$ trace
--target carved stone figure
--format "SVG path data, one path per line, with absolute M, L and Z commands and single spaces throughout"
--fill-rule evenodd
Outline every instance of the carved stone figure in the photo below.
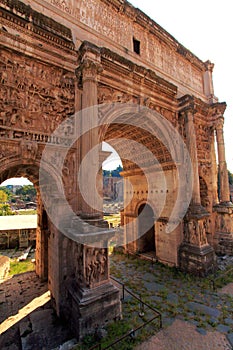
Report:
M 35 159 L 37 154 L 38 147 L 37 143 L 33 141 L 23 140 L 21 142 L 21 153 L 23 158 L 30 159 Z
M 106 257 L 107 252 L 106 249 L 100 249 L 97 253 L 97 260 L 98 264 L 97 269 L 97 280 L 100 281 L 103 276 L 106 276 L 107 260 L 107 255 Z

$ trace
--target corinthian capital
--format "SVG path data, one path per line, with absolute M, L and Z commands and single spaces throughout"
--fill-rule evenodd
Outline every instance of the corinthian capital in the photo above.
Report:
M 91 80 L 96 82 L 97 80 L 98 75 L 103 71 L 102 65 L 100 63 L 87 58 L 83 61 L 78 69 L 78 71 L 80 71 L 82 75 L 82 78 L 83 82 L 87 80 Z

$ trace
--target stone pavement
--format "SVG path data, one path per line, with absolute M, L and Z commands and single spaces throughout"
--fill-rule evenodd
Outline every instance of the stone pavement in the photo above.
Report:
M 0 305 L 0 324 L 10 316 L 17 315 L 18 311 L 27 305 L 38 296 L 42 295 L 48 291 L 47 283 L 42 283 L 36 275 L 35 272 L 28 272 L 21 274 L 17 275 L 8 278 L 0 284 L 0 287 L 2 298 Z
M 135 346 L 135 350 L 203 350 L 228 350 L 233 349 L 233 282 L 227 285 L 217 292 L 213 292 L 209 280 L 196 278 L 189 275 L 184 275 L 173 269 L 165 267 L 160 264 L 150 264 L 150 262 L 114 254 L 111 258 L 111 274 L 124 283 L 134 293 L 141 296 L 144 301 L 162 313 L 163 329 L 158 332 L 152 327 L 151 337 L 140 345 Z M 51 307 L 46 283 L 41 283 L 33 271 L 9 278 L 0 285 L 1 294 L 0 309 L 0 350 L 49 350 L 57 348 L 72 337 L 67 327 L 57 319 Z M 130 298 L 129 303 L 133 304 Z
M 165 329 L 161 331 L 155 336 L 152 337 L 147 341 L 136 347 L 135 350 L 200 350 L 231 350 L 232 348 L 226 338 L 224 334 L 216 331 L 208 332 L 204 335 L 199 333 L 195 331 L 195 326 L 186 321 L 187 322 L 176 319 L 172 325 Z
M 160 264 L 154 264 L 130 257 L 122 256 L 117 254 L 112 256 L 111 261 L 111 273 L 121 281 L 136 294 L 141 295 L 143 300 L 162 313 L 163 329 L 139 346 L 135 347 L 138 350 L 179 350 L 183 349 L 188 350 L 205 350 L 209 349 L 214 350 L 228 350 L 233 349 L 233 283 L 229 284 L 217 292 L 212 291 L 210 280 L 183 274 L 173 268 L 164 267 Z
M 54 349 L 72 338 L 68 327 L 61 322 L 56 316 L 54 311 L 51 306 L 50 299 L 50 293 L 48 292 L 47 283 L 41 282 L 34 271 L 25 273 L 8 278 L 0 284 L 0 289 L 2 293 L 2 298 L 0 302 L 0 350 L 45 350 Z

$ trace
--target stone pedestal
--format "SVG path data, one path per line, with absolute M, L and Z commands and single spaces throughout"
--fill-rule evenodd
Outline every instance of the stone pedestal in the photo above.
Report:
M 119 291 L 112 283 L 108 282 L 92 289 L 81 288 L 75 283 L 71 283 L 67 289 L 67 304 L 70 311 L 70 319 L 71 329 L 75 336 L 80 340 L 86 335 L 89 334 L 94 333 L 95 329 L 104 325 L 109 321 L 113 320 L 117 320 L 121 318 L 121 307 Z
M 216 264 L 216 259 L 214 251 L 212 247 L 208 245 L 201 247 L 192 245 L 187 243 L 183 243 L 180 247 L 179 252 L 179 266 L 182 271 L 186 272 L 203 277 L 214 271 Z
M 96 221 L 93 226 L 88 222 L 82 220 L 77 216 L 71 223 L 71 228 L 67 230 L 68 235 L 74 239 L 69 242 L 69 257 L 67 258 L 68 272 L 64 282 L 65 295 L 63 301 L 62 315 L 69 323 L 73 332 L 77 339 L 81 339 L 88 334 L 94 333 L 96 328 L 102 326 L 108 321 L 121 318 L 121 303 L 119 290 L 110 282 L 109 271 L 108 240 L 114 235 L 114 231 L 96 226 Z
M 213 271 L 216 265 L 216 258 L 215 253 L 213 248 L 208 244 L 206 235 L 207 221 L 210 214 L 200 205 L 191 205 L 186 215 L 184 222 L 184 239 L 179 249 L 179 266 L 182 271 L 188 272 L 200 276 L 204 276 Z
M 223 202 L 219 204 L 214 206 L 215 215 L 215 226 L 214 243 L 214 247 L 217 254 L 225 255 L 225 254 L 229 255 L 233 255 L 233 204 L 230 202 Z

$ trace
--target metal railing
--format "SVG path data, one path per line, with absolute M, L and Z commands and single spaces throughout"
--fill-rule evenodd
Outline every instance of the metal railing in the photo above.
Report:
M 139 297 L 133 293 L 127 288 L 126 288 L 125 284 L 121 282 L 117 279 L 111 276 L 110 277 L 110 278 L 122 287 L 122 296 L 121 300 L 125 300 L 125 294 L 126 292 L 138 301 L 139 301 L 140 309 L 139 316 L 143 317 L 145 307 L 149 308 L 154 314 L 154 316 L 147 321 L 146 321 L 141 325 L 127 332 L 127 333 L 120 337 L 110 344 L 104 347 L 103 348 L 101 343 L 96 344 L 87 350 L 106 350 L 111 348 L 115 345 L 119 343 L 129 337 L 132 341 L 135 337 L 136 332 L 145 327 L 152 322 L 157 319 L 159 320 L 159 329 L 163 328 L 162 327 L 162 316 L 160 312 L 152 307 L 148 304 L 144 302 L 140 295 Z

